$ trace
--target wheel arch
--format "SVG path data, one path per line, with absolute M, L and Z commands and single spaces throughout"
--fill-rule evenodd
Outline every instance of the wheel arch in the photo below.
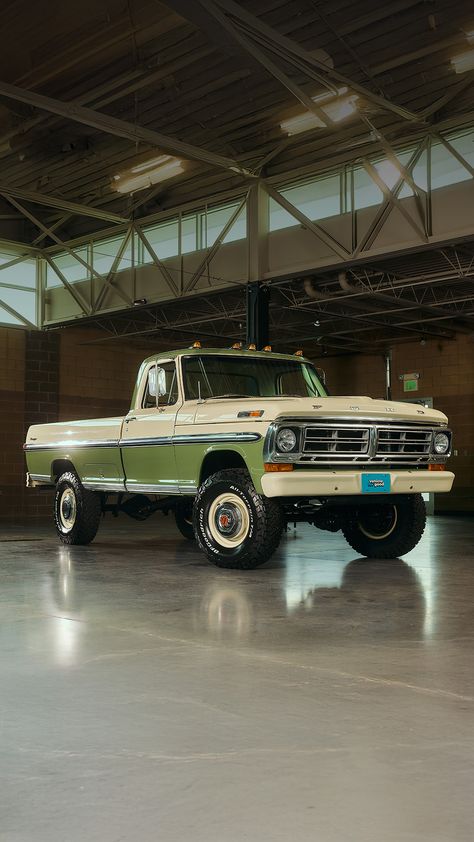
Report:
M 210 449 L 205 455 L 201 465 L 199 477 L 199 486 L 211 475 L 221 470 L 236 468 L 242 468 L 249 471 L 249 469 L 243 454 L 238 450 L 227 448 Z
M 68 459 L 63 458 L 61 459 L 55 459 L 51 464 L 51 476 L 52 480 L 56 483 L 60 476 L 64 473 L 70 471 L 77 474 L 76 469 L 72 461 Z

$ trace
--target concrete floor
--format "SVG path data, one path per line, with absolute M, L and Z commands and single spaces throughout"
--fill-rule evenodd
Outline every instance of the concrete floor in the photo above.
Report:
M 275 559 L 256 571 L 244 573 L 214 569 L 175 530 L 171 521 L 158 516 L 143 525 L 124 519 L 106 521 L 91 547 L 66 549 L 57 543 L 51 526 L 1 529 L 0 558 L 0 841 L 5 842 L 157 842 L 218 842 L 312 840 L 319 842 L 459 842 L 473 837 L 473 685 L 474 521 L 464 519 L 433 518 L 420 545 L 404 560 L 379 562 L 357 559 L 341 537 L 302 526 L 285 538 Z

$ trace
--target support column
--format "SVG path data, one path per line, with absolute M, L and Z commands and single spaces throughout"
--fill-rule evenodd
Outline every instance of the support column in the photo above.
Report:
M 247 229 L 248 251 L 248 282 L 263 280 L 268 270 L 268 230 L 269 208 L 269 198 L 262 183 L 255 183 L 250 190 L 247 202 Z
M 268 237 L 269 197 L 262 183 L 257 182 L 250 190 L 247 202 L 248 272 L 248 283 L 246 299 L 247 319 L 247 344 L 254 343 L 259 350 L 269 342 L 269 308 L 270 288 L 261 284 L 268 270 Z
M 257 282 L 247 284 L 247 291 L 246 299 L 247 319 L 247 344 L 255 344 L 258 350 L 261 350 L 265 345 L 269 343 L 269 313 L 270 287 Z

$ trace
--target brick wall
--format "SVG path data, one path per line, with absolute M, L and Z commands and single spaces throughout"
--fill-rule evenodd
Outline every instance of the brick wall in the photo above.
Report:
M 0 515 L 13 519 L 21 508 L 24 487 L 25 471 L 22 447 L 24 431 L 24 383 L 25 361 L 25 332 L 13 329 L 0 329 Z
M 449 462 L 456 475 L 453 491 L 447 495 L 437 495 L 436 510 L 441 511 L 474 511 L 474 341 L 467 335 L 461 335 L 455 340 L 439 342 L 438 340 L 428 341 L 424 344 L 410 343 L 394 346 L 392 354 L 392 396 L 395 401 L 410 398 L 432 398 L 434 407 L 446 413 L 454 433 L 454 448 L 457 453 Z M 326 370 L 328 386 L 331 394 L 366 394 L 372 397 L 385 397 L 385 365 L 383 356 L 379 354 L 329 358 L 319 363 Z M 409 394 L 403 393 L 403 385 L 398 376 L 413 371 L 420 373 L 418 392 Z
M 151 349 L 121 342 L 95 343 L 104 335 L 96 331 L 72 328 L 67 330 L 42 333 L 0 328 L 0 518 L 16 520 L 51 516 L 52 491 L 25 488 L 26 467 L 22 447 L 28 425 L 37 423 L 125 414 L 129 407 L 131 395 L 138 368 L 144 357 L 149 355 Z

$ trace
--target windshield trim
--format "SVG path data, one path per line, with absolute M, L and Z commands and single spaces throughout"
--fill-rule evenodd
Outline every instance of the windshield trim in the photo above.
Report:
M 268 358 L 251 354 L 242 355 L 242 359 L 253 359 L 257 365 L 259 361 L 268 362 L 275 361 L 292 363 L 309 368 L 313 371 L 321 393 L 319 395 L 293 396 L 296 399 L 311 399 L 327 397 L 328 395 L 326 387 L 320 378 L 316 367 L 311 361 L 298 357 L 292 357 L 284 355 L 276 355 L 272 358 L 271 354 L 268 352 Z M 223 360 L 234 359 L 236 358 L 225 353 L 205 354 L 194 353 L 190 354 L 183 354 L 180 361 L 181 365 L 183 396 L 185 401 L 194 401 L 198 399 L 191 397 L 187 394 L 186 373 L 185 365 L 188 360 L 194 360 L 198 358 L 202 366 L 202 360 L 218 358 Z M 237 400 L 263 400 L 288 399 L 291 397 L 283 394 L 281 395 L 276 394 L 267 396 L 261 395 L 236 397 L 228 399 Z M 212 396 L 202 398 L 203 402 L 209 400 L 220 400 L 219 396 Z

